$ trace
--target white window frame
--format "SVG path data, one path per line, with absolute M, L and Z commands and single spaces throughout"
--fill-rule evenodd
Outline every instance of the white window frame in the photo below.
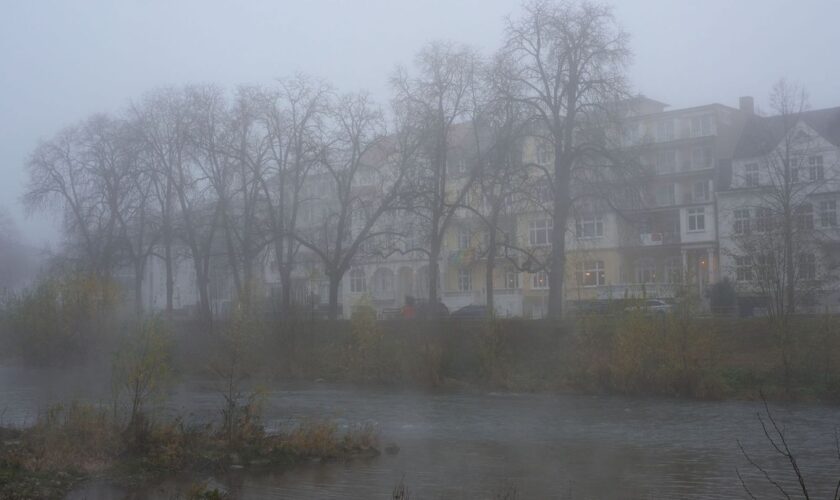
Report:
M 695 181 L 692 185 L 692 197 L 694 201 L 710 201 L 711 195 L 711 191 L 709 187 L 709 182 L 704 180 L 705 181 Z M 699 195 L 698 192 L 698 187 L 699 189 Z
M 470 248 L 471 244 L 472 234 L 470 229 L 466 227 L 460 227 L 458 231 L 458 238 L 457 242 L 459 250 L 465 250 Z
M 547 271 L 539 271 L 532 274 L 532 289 L 549 289 L 549 277 Z
M 744 187 L 755 187 L 760 185 L 760 179 L 759 164 L 754 162 L 744 164 Z
M 504 288 L 511 290 L 519 288 L 519 274 L 516 270 L 506 269 L 504 277 Z
M 795 208 L 794 215 L 797 229 L 804 230 L 809 230 L 814 229 L 814 206 L 810 203 L 806 202 Z
M 747 256 L 734 256 L 735 268 L 735 279 L 739 282 L 749 282 L 754 280 L 751 257 Z
M 594 260 L 576 264 L 576 281 L 578 285 L 584 288 L 602 286 L 606 284 L 605 270 L 604 261 L 598 260 Z
M 688 232 L 697 233 L 704 232 L 706 231 L 705 220 L 705 207 L 695 207 L 687 209 L 687 228 Z
M 544 219 L 537 219 L 529 221 L 529 242 L 532 247 L 542 247 L 551 245 L 553 228 L 553 221 L 549 217 Z
M 798 255 L 797 262 L 797 270 L 799 279 L 811 281 L 816 280 L 817 276 L 817 267 L 815 254 L 808 252 L 803 252 Z
M 471 273 L 469 269 L 465 268 L 460 268 L 458 271 L 458 291 L 463 292 L 468 292 L 472 291 Z
M 350 271 L 350 289 L 351 293 L 365 293 L 367 290 L 366 276 L 363 268 L 356 268 Z
M 838 226 L 837 211 L 837 200 L 821 200 L 819 204 L 820 225 L 825 228 Z
M 733 230 L 735 234 L 744 235 L 750 233 L 751 227 L 750 208 L 742 208 L 740 209 L 736 209 L 733 213 L 734 217 Z
M 808 157 L 809 180 L 813 182 L 820 181 L 824 180 L 824 172 L 823 155 L 812 155 Z
M 576 236 L 580 239 L 596 239 L 604 237 L 604 224 L 603 217 L 599 215 L 595 216 L 588 216 L 582 217 L 576 221 Z

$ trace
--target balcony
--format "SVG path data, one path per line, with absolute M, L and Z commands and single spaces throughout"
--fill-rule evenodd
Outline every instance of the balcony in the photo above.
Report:
M 641 246 L 658 246 L 672 244 L 677 244 L 681 242 L 679 233 L 671 232 L 654 232 L 650 233 L 640 233 L 640 242 Z

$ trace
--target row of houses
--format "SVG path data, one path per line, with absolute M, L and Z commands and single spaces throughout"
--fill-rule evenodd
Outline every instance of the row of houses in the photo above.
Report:
M 708 307 L 709 286 L 728 277 L 745 303 L 761 304 L 759 256 L 748 245 L 773 246 L 762 238 L 779 219 L 764 202 L 778 205 L 780 185 L 788 193 L 794 222 L 811 244 L 797 252 L 795 267 L 799 280 L 809 285 L 810 307 L 840 311 L 840 298 L 833 272 L 840 266 L 840 234 L 837 211 L 840 200 L 840 108 L 806 111 L 786 116 L 758 116 L 751 97 L 741 97 L 738 108 L 717 104 L 670 110 L 665 103 L 639 97 L 621 124 L 619 137 L 623 150 L 632 151 L 647 171 L 638 199 L 619 208 L 611 204 L 592 203 L 575 210 L 566 230 L 568 254 L 564 298 L 570 304 L 629 297 L 670 298 L 689 285 Z M 402 307 L 407 296 L 428 297 L 428 259 L 425 254 L 396 252 L 387 257 L 360 256 L 341 284 L 340 301 L 345 312 L 364 299 L 383 312 Z M 459 211 L 449 226 L 441 254 L 438 297 L 451 310 L 486 302 L 486 260 L 481 249 L 487 233 L 469 211 Z M 549 274 L 542 268 L 532 268 L 519 258 L 501 258 L 494 268 L 494 306 L 499 316 L 543 317 L 547 312 Z M 523 210 L 510 216 L 510 236 L 522 247 L 538 250 L 549 247 L 556 229 L 545 211 Z M 294 275 L 295 301 L 316 308 L 326 301 L 328 281 L 317 258 L 303 251 Z M 190 264 L 185 260 L 176 266 L 174 301 L 175 309 L 191 307 L 199 301 Z M 166 303 L 162 263 L 153 258 L 144 280 L 144 302 L 150 309 L 162 309 Z M 223 314 L 231 305 L 234 295 L 221 258 L 210 281 L 215 313 Z M 266 258 L 259 273 L 261 294 L 270 298 L 278 293 L 281 278 L 271 258 Z M 522 148 L 524 163 L 549 165 L 552 153 L 536 137 Z M 453 168 L 464 162 L 456 153 Z M 303 217 L 313 217 L 309 208 Z

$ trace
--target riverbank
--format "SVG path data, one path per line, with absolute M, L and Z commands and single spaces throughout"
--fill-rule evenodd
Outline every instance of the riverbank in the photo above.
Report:
M 180 474 L 219 473 L 232 468 L 266 467 L 281 468 L 309 461 L 343 460 L 359 456 L 369 457 L 379 455 L 376 435 L 369 425 L 340 432 L 335 424 L 327 421 L 312 421 L 301 423 L 283 432 L 267 433 L 254 414 L 250 420 L 240 422 L 232 432 L 209 423 L 187 423 L 179 417 L 166 420 L 138 419 L 128 424 L 115 420 L 106 408 L 73 402 L 67 406 L 56 406 L 41 414 L 33 426 L 22 428 L 0 428 L 0 498 L 19 499 L 63 498 L 69 491 L 83 481 L 93 478 L 103 478 L 120 485 L 145 485 Z M 196 484 L 188 498 L 224 498 L 224 493 Z
M 765 319 L 697 318 L 682 322 L 677 316 L 625 315 L 583 317 L 566 323 L 521 320 L 459 321 L 261 321 L 251 323 L 249 342 L 254 353 L 254 369 L 277 381 L 299 380 L 393 386 L 407 388 L 445 387 L 466 389 L 662 396 L 701 399 L 758 399 L 761 392 L 771 400 L 840 401 L 840 320 L 830 317 L 803 317 L 795 319 L 792 338 L 780 338 Z M 207 373 L 208 360 L 220 349 L 223 336 L 189 323 L 178 323 L 175 328 L 175 364 L 185 373 L 199 376 Z M 215 331 L 225 331 L 230 325 L 219 323 Z

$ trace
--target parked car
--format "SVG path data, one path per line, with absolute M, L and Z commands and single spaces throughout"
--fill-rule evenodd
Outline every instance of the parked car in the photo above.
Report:
M 670 313 L 673 309 L 673 305 L 659 299 L 647 299 L 637 305 L 630 306 L 624 309 L 627 312 L 636 311 L 640 310 L 647 313 L 663 314 Z
M 432 304 L 426 301 L 419 301 L 416 305 L 416 316 L 423 319 L 432 318 L 445 318 L 449 316 L 450 312 L 446 305 L 441 302 L 432 303 Z
M 468 305 L 453 312 L 450 316 L 450 318 L 457 319 L 485 319 L 488 315 L 488 308 L 484 305 Z

